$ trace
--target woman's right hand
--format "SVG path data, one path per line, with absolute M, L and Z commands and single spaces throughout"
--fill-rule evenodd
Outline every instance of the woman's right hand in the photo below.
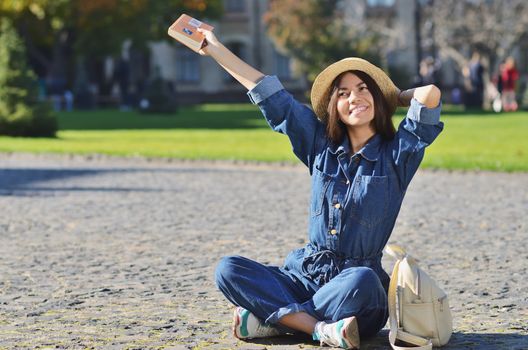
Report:
M 211 51 L 220 46 L 221 44 L 215 35 L 212 31 L 201 28 L 196 29 L 205 37 L 206 44 L 200 51 L 199 49 L 199 54 L 205 56 L 209 56 L 211 55 Z

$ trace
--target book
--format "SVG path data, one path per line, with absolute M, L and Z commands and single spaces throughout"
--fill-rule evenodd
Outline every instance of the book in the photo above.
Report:
M 207 44 L 205 38 L 201 33 L 196 30 L 199 28 L 201 28 L 212 31 L 215 28 L 183 13 L 168 29 L 168 34 L 172 37 L 196 52 L 197 52 L 201 49 Z

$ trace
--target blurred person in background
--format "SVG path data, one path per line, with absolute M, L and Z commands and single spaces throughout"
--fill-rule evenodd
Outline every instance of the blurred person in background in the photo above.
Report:
M 503 89 L 502 72 L 504 68 L 504 64 L 502 61 L 499 65 L 497 72 L 493 75 L 492 79 L 492 83 L 490 87 L 490 97 L 492 101 L 492 109 L 497 113 L 502 112 L 502 95 Z
M 119 102 L 121 111 L 127 111 L 131 108 L 130 103 L 130 96 L 129 92 L 130 86 L 130 64 L 127 58 L 121 57 L 117 62 L 114 73 L 114 78 L 119 88 Z
M 464 77 L 466 78 L 466 97 L 465 101 L 466 107 L 471 108 L 476 108 L 481 109 L 483 105 L 484 93 L 484 81 L 483 77 L 484 73 L 484 66 L 482 65 L 480 53 L 474 52 L 467 68 L 463 70 Z
M 504 111 L 516 111 L 518 108 L 515 92 L 516 88 L 516 84 L 519 78 L 519 72 L 517 71 L 515 61 L 513 57 L 508 57 L 505 62 L 502 71 L 500 72 L 502 84 L 502 106 Z
M 420 64 L 420 75 L 421 79 L 420 84 L 421 85 L 433 84 L 435 81 L 435 72 L 434 59 L 431 57 L 427 57 L 427 58 L 421 61 Z
M 440 60 L 434 58 L 429 56 L 420 61 L 419 68 L 419 74 L 414 78 L 413 87 L 417 87 L 432 84 L 436 85 L 440 88 L 440 77 L 441 64 Z

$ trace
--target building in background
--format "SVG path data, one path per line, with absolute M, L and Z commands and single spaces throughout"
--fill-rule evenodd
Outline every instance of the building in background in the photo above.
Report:
M 304 77 L 294 74 L 291 65 L 291 60 L 279 52 L 268 37 L 262 18 L 267 9 L 268 0 L 251 1 L 243 0 L 224 0 L 224 15 L 220 20 L 210 22 L 215 28 L 215 32 L 224 45 L 245 61 L 257 69 L 268 75 L 277 75 L 288 90 L 298 97 L 303 98 L 308 86 Z M 248 98 L 246 94 L 247 90 L 230 76 L 210 57 L 203 57 L 175 41 L 154 43 L 151 47 L 152 54 L 150 59 L 151 71 L 159 70 L 163 78 L 172 82 L 178 96 L 178 100 L 183 104 L 190 104 L 206 102 L 247 102 Z
M 341 0 L 341 5 L 347 19 L 354 23 L 379 23 L 377 29 L 386 38 L 386 45 L 380 46 L 380 55 L 396 84 L 402 88 L 407 88 L 420 83 L 423 72 L 419 69 L 426 63 L 432 62 L 437 84 L 441 84 L 446 100 L 450 102 L 454 90 L 459 90 L 463 84 L 460 63 L 442 54 L 435 40 L 435 30 L 440 32 L 424 9 L 435 0 Z M 296 74 L 292 68 L 292 60 L 278 51 L 269 37 L 263 21 L 263 16 L 268 7 L 269 0 L 250 1 L 246 0 L 224 0 L 224 16 L 219 20 L 210 23 L 215 26 L 215 32 L 224 44 L 245 61 L 266 74 L 278 76 L 288 90 L 302 100 L 306 99 L 306 93 L 310 87 L 305 77 Z M 202 57 L 176 42 L 157 42 L 151 45 L 151 54 L 148 60 L 148 76 L 158 71 L 176 90 L 181 104 L 189 104 L 207 102 L 248 102 L 246 91 L 209 57 Z M 513 52 L 522 66 L 528 56 L 525 37 Z M 469 59 L 471 46 L 468 42 L 467 52 L 460 50 L 460 56 Z
M 279 52 L 267 34 L 266 28 L 263 22 L 263 16 L 268 6 L 268 0 L 251 1 L 243 0 L 224 0 L 224 14 L 221 20 L 210 22 L 215 28 L 215 32 L 222 42 L 238 56 L 265 74 L 278 76 L 288 90 L 301 99 L 305 99 L 309 88 L 307 80 L 292 70 L 292 60 Z M 209 57 L 202 57 L 175 41 L 154 43 L 151 45 L 150 72 L 159 71 L 163 78 L 171 82 L 177 91 L 179 101 L 184 104 L 191 104 L 205 102 L 248 102 L 245 89 L 231 77 Z M 391 46 L 387 46 L 382 54 L 386 58 L 388 65 L 397 67 L 409 82 L 414 81 L 414 75 L 419 64 L 417 52 L 417 39 L 415 35 L 415 18 L 416 0 L 342 0 L 347 18 L 353 21 L 367 21 L 372 18 L 383 19 L 387 28 L 387 33 L 396 37 Z

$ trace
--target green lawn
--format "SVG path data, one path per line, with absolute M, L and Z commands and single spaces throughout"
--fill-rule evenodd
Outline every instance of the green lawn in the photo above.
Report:
M 56 139 L 37 139 L 0 137 L 0 151 L 9 152 L 100 154 L 128 156 L 166 157 L 188 159 L 227 159 L 296 162 L 286 137 L 271 131 L 257 109 L 250 104 L 234 105 L 222 105 L 218 104 L 181 109 L 176 115 L 144 115 L 134 112 L 121 112 L 112 110 L 65 112 L 59 115 L 60 131 Z M 528 113 L 523 112 L 504 114 L 473 114 L 446 108 L 442 118 L 445 123 L 445 130 L 429 149 L 422 167 L 452 169 L 482 169 L 504 171 L 528 171 Z M 402 114 L 395 117 L 395 124 L 401 120 Z

